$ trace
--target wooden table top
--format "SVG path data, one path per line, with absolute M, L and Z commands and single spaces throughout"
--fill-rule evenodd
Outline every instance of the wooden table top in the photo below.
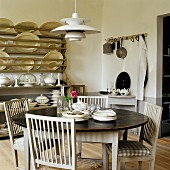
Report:
M 76 131 L 82 131 L 86 132 L 91 131 L 89 132 L 96 131 L 109 131 L 124 130 L 133 128 L 141 126 L 147 123 L 148 121 L 148 117 L 140 113 L 134 112 L 135 111 L 130 111 L 119 109 L 112 109 L 116 112 L 117 116 L 117 119 L 112 121 L 103 122 L 95 120 L 91 118 L 85 121 L 77 122 L 76 123 Z M 44 108 L 36 110 L 32 110 L 28 112 L 31 114 L 43 115 L 48 116 L 57 116 L 57 112 L 55 107 L 51 108 Z M 25 116 L 24 114 L 20 114 L 12 117 L 13 121 L 17 124 L 21 126 L 26 127 L 26 121 Z

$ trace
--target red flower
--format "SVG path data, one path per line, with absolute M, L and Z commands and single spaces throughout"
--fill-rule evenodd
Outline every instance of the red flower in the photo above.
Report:
M 70 93 L 72 98 L 77 98 L 77 92 L 75 91 L 73 91 Z

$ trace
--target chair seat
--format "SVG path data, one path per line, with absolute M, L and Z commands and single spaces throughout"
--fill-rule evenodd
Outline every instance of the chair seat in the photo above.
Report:
M 118 150 L 118 156 L 125 157 L 132 156 L 130 157 L 135 156 L 146 156 L 151 154 L 150 150 L 144 145 L 141 143 L 137 141 L 125 141 L 121 140 L 123 141 L 119 141 Z M 111 145 L 112 144 L 108 144 L 107 147 L 110 152 L 112 152 Z
M 14 149 L 24 151 L 24 137 L 23 137 L 16 139 L 13 145 Z

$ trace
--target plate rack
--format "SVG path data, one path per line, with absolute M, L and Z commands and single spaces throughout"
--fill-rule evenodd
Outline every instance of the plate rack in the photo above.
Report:
M 67 64 L 66 55 L 65 57 L 66 47 L 66 42 L 64 36 L 65 35 L 57 35 L 53 33 L 49 32 L 52 30 L 48 29 L 44 29 L 40 27 L 38 28 L 34 28 L 27 26 L 23 26 L 21 27 L 16 25 L 16 26 L 5 24 L 0 22 L 0 47 L 1 51 L 6 52 L 9 57 L 4 56 L 0 54 L 0 71 L 1 73 L 20 72 L 51 72 L 62 73 L 65 71 Z M 44 58 L 45 55 L 54 50 L 57 51 L 62 54 L 63 58 L 61 59 L 55 58 L 57 59 L 50 59 Z M 28 39 L 25 38 L 19 39 L 16 37 L 21 34 L 27 33 L 32 34 L 38 38 L 36 39 L 32 39 L 30 38 Z M 19 29 L 25 30 L 25 32 L 19 33 L 14 30 Z M 15 67 L 19 67 L 22 69 L 15 69 Z M 45 31 L 45 34 L 42 34 L 42 31 Z M 30 61 L 31 60 L 35 62 L 33 63 L 28 61 Z M 21 61 L 16 63 L 15 62 L 15 61 Z M 30 70 L 27 68 L 30 66 Z M 38 69 L 34 69 L 35 67 L 37 68 L 38 66 Z M 34 50 L 29 50 L 29 49 L 33 49 Z

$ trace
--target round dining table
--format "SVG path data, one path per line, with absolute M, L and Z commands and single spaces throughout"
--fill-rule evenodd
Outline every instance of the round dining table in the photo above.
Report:
M 112 152 L 112 170 L 116 170 L 117 168 L 117 164 L 118 142 L 118 135 L 120 130 L 126 130 L 142 126 L 148 122 L 148 117 L 142 114 L 137 112 L 119 109 L 113 109 L 116 113 L 116 115 L 117 119 L 110 121 L 98 121 L 91 118 L 87 120 L 81 121 L 76 122 L 76 139 L 77 141 L 86 142 L 103 143 L 102 147 L 103 147 L 102 151 L 103 159 L 103 170 L 107 170 L 108 168 L 107 156 L 105 146 L 106 143 L 111 143 L 112 145 L 112 150 L 115 152 Z M 24 142 L 26 155 L 25 158 L 27 157 L 26 162 L 26 170 L 29 170 L 30 166 L 28 165 L 29 163 L 29 154 L 28 156 L 29 150 L 28 137 L 27 133 L 26 122 L 25 114 L 20 114 L 12 117 L 13 121 L 17 124 L 23 127 L 25 127 L 24 134 Z M 61 114 L 57 114 L 57 108 L 55 107 L 50 107 L 48 108 L 38 108 L 34 110 L 30 110 L 29 113 L 32 114 L 49 116 L 60 117 L 63 115 Z

